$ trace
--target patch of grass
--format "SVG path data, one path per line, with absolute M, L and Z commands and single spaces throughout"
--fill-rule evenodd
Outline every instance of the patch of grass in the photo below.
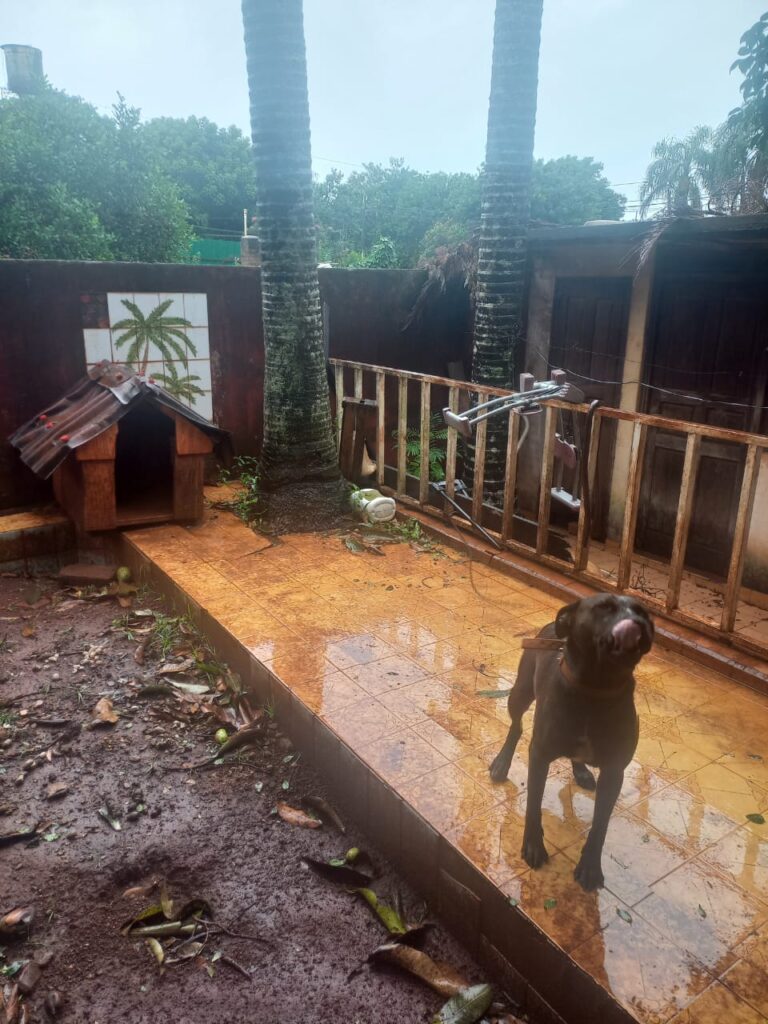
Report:
M 258 460 L 251 456 L 237 456 L 233 461 L 232 469 L 222 469 L 220 476 L 220 482 L 226 483 L 237 481 L 241 484 L 242 490 L 236 498 L 228 502 L 217 503 L 221 507 L 228 508 L 249 525 L 257 524 L 260 520 L 260 473 Z
M 0 726 L 8 728 L 12 728 L 16 720 L 16 713 L 8 709 L 0 709 Z

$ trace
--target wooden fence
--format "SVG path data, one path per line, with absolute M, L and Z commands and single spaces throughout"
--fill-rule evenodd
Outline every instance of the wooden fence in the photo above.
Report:
M 762 656 L 768 655 L 768 645 L 740 635 L 735 627 L 746 550 L 763 450 L 768 449 L 768 436 L 759 435 L 610 408 L 599 408 L 594 417 L 587 470 L 590 487 L 594 490 L 601 428 L 609 420 L 630 422 L 632 428 L 625 506 L 615 577 L 600 577 L 589 565 L 590 539 L 587 535 L 584 502 L 579 509 L 574 546 L 568 557 L 552 552 L 550 519 L 555 445 L 559 410 L 585 417 L 589 407 L 552 400 L 543 403 L 544 441 L 541 451 L 538 514 L 530 542 L 514 538 L 514 526 L 518 468 L 518 445 L 521 417 L 509 412 L 502 508 L 483 500 L 488 420 L 479 423 L 474 434 L 473 479 L 465 482 L 472 495 L 465 505 L 474 519 L 485 527 L 502 547 L 602 589 L 629 590 L 648 430 L 657 429 L 685 436 L 685 452 L 673 546 L 664 598 L 642 594 L 643 601 L 658 613 L 708 635 Z M 333 358 L 340 437 L 343 399 L 366 399 L 372 417 L 371 434 L 375 436 L 376 485 L 404 504 L 421 508 L 426 513 L 442 515 L 443 499 L 430 485 L 430 445 L 433 414 L 445 406 L 456 412 L 492 397 L 513 394 L 502 389 Z M 736 443 L 744 448 L 744 467 L 719 623 L 680 608 L 680 595 L 702 440 Z M 450 497 L 457 499 L 457 431 L 450 429 L 445 446 L 445 490 Z M 407 439 L 418 430 L 418 466 L 408 471 Z M 395 465 L 385 463 L 388 449 Z

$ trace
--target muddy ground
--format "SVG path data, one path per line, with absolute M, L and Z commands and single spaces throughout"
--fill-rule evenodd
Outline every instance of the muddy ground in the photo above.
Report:
M 430 1021 L 446 999 L 397 968 L 369 969 L 348 977 L 388 935 L 362 899 L 318 877 L 301 864 L 303 855 L 328 861 L 354 846 L 369 851 L 379 874 L 373 886 L 381 898 L 401 897 L 407 917 L 419 918 L 419 901 L 350 821 L 344 836 L 327 823 L 312 830 L 286 824 L 274 811 L 279 800 L 301 809 L 304 796 L 325 794 L 321 778 L 300 760 L 268 713 L 263 718 L 258 741 L 219 765 L 179 771 L 169 769 L 201 762 L 216 751 L 214 733 L 223 724 L 204 708 L 229 677 L 208 660 L 208 674 L 166 675 L 163 688 L 173 679 L 213 686 L 210 694 L 156 692 L 159 664 L 193 658 L 200 641 L 161 618 L 134 615 L 138 608 L 162 612 L 162 603 L 150 594 L 138 594 L 131 609 L 120 609 L 114 598 L 98 601 L 75 598 L 50 580 L 0 579 L 0 835 L 38 827 L 36 840 L 0 846 L 0 915 L 22 905 L 35 907 L 31 933 L 15 941 L 1 940 L 0 970 L 19 979 L 18 963 L 33 959 L 44 963 L 40 980 L 27 1001 L 28 1021 L 48 1020 L 45 997 L 56 991 L 63 1001 L 57 1019 L 85 1024 L 172 1022 L 176 1024 L 229 1024 L 233 1021 L 384 1024 Z M 210 905 L 202 914 L 213 921 L 207 941 L 195 956 L 161 969 L 145 939 L 121 934 L 121 926 L 158 900 L 162 881 L 176 904 L 198 898 Z M 454 966 L 472 982 L 483 981 L 482 972 L 453 939 L 437 926 L 428 933 L 424 950 Z M 91 726 L 100 699 L 110 701 L 118 721 Z M 136 662 L 136 650 L 149 637 L 142 665 Z M 100 808 L 121 825 L 118 832 L 99 813 Z M 219 926 L 246 938 L 215 932 Z

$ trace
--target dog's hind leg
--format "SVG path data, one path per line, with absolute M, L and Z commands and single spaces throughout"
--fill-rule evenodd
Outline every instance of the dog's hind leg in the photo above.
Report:
M 571 761 L 574 778 L 577 784 L 583 788 L 591 791 L 595 791 L 597 785 L 595 777 L 591 771 L 584 763 L 573 760 Z
M 508 699 L 508 708 L 511 720 L 511 725 L 506 739 L 500 751 L 490 766 L 490 775 L 493 782 L 502 783 L 507 778 L 517 744 L 522 734 L 522 718 L 535 698 L 534 677 L 535 661 L 526 651 L 521 659 L 515 684 Z

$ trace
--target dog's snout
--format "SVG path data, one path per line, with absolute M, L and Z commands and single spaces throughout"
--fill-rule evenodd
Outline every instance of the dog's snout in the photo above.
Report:
M 616 648 L 622 651 L 629 652 L 636 650 L 640 644 L 643 634 L 640 624 L 635 619 L 625 618 L 616 623 L 613 627 L 612 632 L 612 637 Z

